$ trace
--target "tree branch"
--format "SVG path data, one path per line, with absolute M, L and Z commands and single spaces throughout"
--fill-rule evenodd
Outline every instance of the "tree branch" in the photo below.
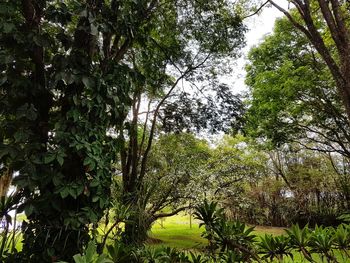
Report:
M 242 17 L 242 20 L 244 20 L 257 14 L 262 10 L 262 8 L 266 6 L 269 2 L 269 0 L 266 1 L 261 5 L 260 6 L 257 10 L 250 14 L 246 16 Z
M 183 206 L 185 207 L 181 207 L 171 212 L 167 213 L 162 213 L 154 215 L 154 217 L 156 220 L 160 218 L 168 217 L 178 214 L 180 212 L 185 210 L 189 208 L 189 206 Z

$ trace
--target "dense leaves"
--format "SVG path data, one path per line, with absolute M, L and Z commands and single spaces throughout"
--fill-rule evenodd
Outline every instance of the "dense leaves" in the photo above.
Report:
M 349 10 L 349 5 L 348 1 L 340 0 L 329 1 L 325 0 L 312 1 L 304 0 L 289 1 L 292 7 L 296 7 L 290 12 L 288 11 L 274 1 L 270 0 L 268 2 L 280 11 L 284 13 L 293 26 L 307 38 L 309 42 L 318 53 L 328 69 L 337 89 L 337 95 L 340 97 L 346 113 L 348 122 L 350 119 L 350 84 L 349 71 L 350 67 L 349 50 L 350 45 Z
M 184 92 L 179 94 L 172 100 L 165 103 L 164 108 L 161 112 L 160 119 L 162 123 L 162 129 L 166 132 L 181 132 L 185 131 L 198 133 L 203 131 L 211 133 L 216 133 L 223 132 L 235 134 L 240 131 L 242 131 L 245 123 L 244 116 L 246 109 L 241 97 L 233 94 L 228 86 L 222 85 L 215 86 L 213 82 L 214 87 L 208 92 L 205 90 L 191 94 Z
M 336 152 L 349 157 L 349 132 L 348 123 L 344 108 L 341 103 L 327 67 L 317 54 L 313 47 L 309 45 L 306 38 L 284 19 L 280 19 L 277 23 L 273 34 L 265 38 L 264 42 L 251 50 L 249 57 L 250 63 L 247 67 L 247 83 L 251 91 L 251 104 L 248 115 L 251 135 L 268 139 L 275 145 L 279 146 L 286 142 L 296 141 L 306 147 L 317 149 L 328 152 Z M 307 146 L 311 142 L 315 147 Z
M 181 78 L 193 78 L 194 70 L 208 65 L 213 66 L 224 56 L 235 56 L 235 50 L 242 46 L 244 27 L 228 1 L 156 1 L 101 1 L 97 0 L 77 1 L 2 1 L 1 6 L 0 29 L 1 33 L 0 46 L 1 95 L 0 106 L 1 119 L 0 123 L 1 137 L 0 153 L 2 165 L 12 174 L 15 170 L 19 174 L 13 181 L 25 198 L 20 210 L 25 212 L 28 220 L 23 224 L 24 244 L 22 255 L 24 262 L 50 262 L 60 259 L 69 259 L 89 241 L 89 225 L 97 223 L 110 203 L 110 187 L 113 170 L 112 163 L 117 161 L 114 154 L 119 151 L 124 172 L 124 151 L 131 140 L 130 148 L 139 146 L 137 139 L 137 122 L 128 120 L 130 110 L 136 114 L 143 96 L 163 102 Z M 143 155 L 142 166 L 134 161 L 140 158 L 131 150 L 133 169 L 132 174 L 124 173 L 125 201 L 141 187 L 154 130 L 150 134 L 150 143 Z

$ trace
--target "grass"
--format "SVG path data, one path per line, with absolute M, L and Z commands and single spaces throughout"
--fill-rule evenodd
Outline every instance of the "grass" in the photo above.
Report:
M 207 245 L 206 239 L 202 238 L 201 235 L 204 230 L 203 228 L 199 228 L 199 221 L 197 221 L 192 218 L 192 225 L 190 225 L 190 216 L 186 213 L 181 214 L 166 218 L 162 220 L 158 220 L 153 226 L 149 234 L 150 239 L 148 244 L 152 246 L 167 246 L 185 250 L 190 249 L 201 249 Z M 255 229 L 254 234 L 258 236 L 262 236 L 265 234 L 279 235 L 284 234 L 284 228 L 274 227 L 269 227 L 257 226 Z
M 192 226 L 190 223 L 189 215 L 184 214 L 180 214 L 175 216 L 169 217 L 162 220 L 158 220 L 154 225 L 149 235 L 151 239 L 148 244 L 152 246 L 165 246 L 174 247 L 185 250 L 192 249 L 199 249 L 204 247 L 207 243 L 206 239 L 202 238 L 200 234 L 204 231 L 199 228 L 198 222 L 192 219 Z
M 182 250 L 202 250 L 207 244 L 206 239 L 202 238 L 201 234 L 204 230 L 203 228 L 199 228 L 199 222 L 193 219 L 192 220 L 192 226 L 190 226 L 190 218 L 188 214 L 182 214 L 166 218 L 161 221 L 157 221 L 153 226 L 149 234 L 150 239 L 148 242 L 148 246 L 156 247 L 165 246 L 176 248 Z M 257 226 L 255 229 L 254 234 L 259 237 L 266 234 L 279 235 L 285 234 L 284 228 L 279 227 Z M 293 259 L 289 258 L 285 258 L 283 262 L 286 263 L 291 263 L 295 262 L 299 263 L 303 262 L 307 262 L 297 251 L 293 251 Z M 349 262 L 343 260 L 339 251 L 335 251 L 335 255 L 339 262 L 344 263 Z M 327 262 L 322 260 L 318 255 L 313 254 L 313 257 L 317 263 Z

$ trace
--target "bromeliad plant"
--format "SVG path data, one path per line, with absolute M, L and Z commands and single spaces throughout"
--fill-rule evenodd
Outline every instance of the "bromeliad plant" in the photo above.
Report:
M 287 229 L 285 230 L 290 239 L 291 245 L 292 248 L 296 249 L 302 254 L 304 258 L 310 262 L 314 262 L 314 261 L 309 250 L 308 249 L 308 245 L 310 233 L 310 231 L 307 224 L 304 228 L 300 228 L 298 224 L 292 226 L 289 230 Z
M 316 225 L 315 229 L 311 232 L 309 241 L 309 245 L 311 248 L 311 252 L 320 254 L 323 260 L 324 256 L 329 262 L 337 262 L 337 261 L 333 253 L 334 235 L 333 236 L 334 229 L 329 227 L 324 228 L 324 227 Z
M 343 224 L 339 226 L 338 227 L 334 232 L 333 235 L 334 235 L 334 239 L 333 239 L 335 247 L 336 248 L 341 252 L 343 258 L 346 257 L 350 259 L 350 255 L 348 251 L 350 248 L 350 229 L 349 225 L 343 225 Z
M 243 258 L 247 263 L 253 259 L 259 262 L 260 260 L 256 253 L 253 245 L 255 237 L 252 233 L 254 227 L 249 228 L 243 223 L 236 221 L 231 221 L 226 218 L 223 209 L 219 207 L 217 202 L 208 202 L 206 199 L 202 204 L 195 207 L 195 218 L 201 221 L 200 226 L 205 226 L 205 231 L 203 235 L 209 242 L 209 249 L 213 252 L 219 249 L 221 253 L 228 251 L 232 251 Z
M 201 221 L 199 225 L 199 227 L 205 226 L 205 232 L 203 233 L 203 237 L 207 239 L 209 243 L 208 247 L 211 251 L 217 249 L 216 245 L 214 241 L 215 228 L 222 219 L 223 217 L 223 208 L 218 207 L 218 203 L 216 202 L 209 202 L 206 200 L 204 200 L 203 204 L 195 207 L 195 210 L 193 214 L 195 218 Z
M 265 234 L 257 244 L 259 248 L 259 254 L 263 254 L 262 259 L 269 259 L 272 261 L 275 259 L 282 263 L 285 256 L 289 256 L 293 261 L 293 256 L 289 237 L 285 236 L 275 236 Z

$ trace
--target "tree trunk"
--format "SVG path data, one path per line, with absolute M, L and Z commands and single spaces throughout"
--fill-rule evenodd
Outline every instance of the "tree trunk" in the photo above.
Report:
M 332 75 L 343 103 L 348 120 L 350 123 L 350 28 L 347 22 L 350 16 L 346 10 L 344 11 L 342 7 L 341 1 L 337 0 L 330 1 L 322 0 L 318 0 L 318 10 L 314 10 L 309 1 L 303 0 L 294 0 L 290 2 L 296 7 L 301 19 L 304 23 L 300 22 L 286 10 L 272 0 L 269 0 L 270 3 L 285 15 L 296 28 L 305 34 L 305 35 L 318 52 L 328 67 Z M 325 24 L 334 42 L 334 51 L 329 48 L 326 44 L 326 40 L 322 36 L 315 20 L 313 12 L 321 12 Z

